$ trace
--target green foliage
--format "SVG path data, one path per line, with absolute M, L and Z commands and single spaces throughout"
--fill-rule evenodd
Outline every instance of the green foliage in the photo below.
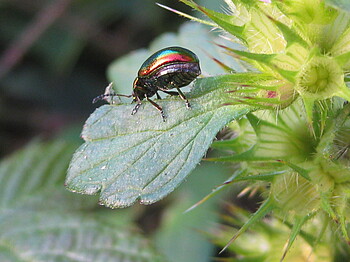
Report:
M 67 175 L 66 184 L 69 189 L 80 193 L 91 194 L 101 193 L 100 202 L 110 207 L 123 207 L 132 205 L 137 200 L 144 204 L 151 204 L 161 199 L 175 189 L 191 171 L 201 159 L 209 147 L 217 132 L 233 119 L 237 119 L 251 110 L 252 106 L 238 105 L 235 99 L 242 95 L 239 91 L 228 93 L 230 90 L 226 88 L 228 82 L 239 81 L 252 81 L 251 78 L 265 77 L 255 74 L 249 75 L 251 76 L 233 75 L 209 78 L 197 81 L 193 91 L 187 95 L 192 107 L 189 111 L 185 106 L 183 101 L 177 98 L 167 98 L 158 103 L 164 108 L 168 121 L 163 122 L 158 112 L 151 104 L 146 103 L 134 117 L 130 114 L 134 105 L 110 105 L 102 106 L 90 116 L 85 125 L 82 136 L 86 142 L 78 149 L 73 158 Z
M 143 203 L 149 204 L 159 200 L 174 190 L 198 163 L 209 147 L 217 132 L 231 120 L 236 119 L 253 109 L 261 100 L 256 97 L 259 90 L 276 90 L 275 84 L 268 82 L 272 79 L 264 74 L 248 73 L 244 75 L 240 74 L 200 79 L 195 82 L 191 92 L 186 95 L 190 100 L 192 107 L 191 111 L 186 109 L 183 102 L 177 98 L 166 98 L 158 103 L 164 108 L 167 119 L 166 123 L 162 122 L 159 113 L 146 101 L 137 114 L 133 116 L 130 115 L 134 105 L 116 105 L 115 102 L 120 98 L 115 98 L 112 105 L 99 108 L 89 119 L 86 124 L 82 135 L 86 142 L 77 152 L 71 163 L 66 182 L 70 190 L 87 194 L 94 194 L 101 192 L 100 202 L 110 207 L 123 207 L 128 206 L 139 200 Z M 108 76 L 115 83 L 114 88 L 117 93 L 131 93 L 132 83 L 141 62 L 154 51 L 172 45 L 180 45 L 194 50 L 199 57 L 203 75 L 224 73 L 229 68 L 233 71 L 247 71 L 247 68 L 235 60 L 223 55 L 220 47 L 209 42 L 208 38 L 219 43 L 224 41 L 215 35 L 210 35 L 203 26 L 187 23 L 181 27 L 178 34 L 169 33 L 161 36 L 152 43 L 149 51 L 139 50 L 112 63 L 108 70 Z M 219 59 L 221 63 L 215 63 L 212 56 Z M 263 100 L 273 103 L 273 99 Z M 234 43 L 228 46 L 239 47 Z M 192 144 L 191 154 L 187 155 Z M 259 86 L 254 85 L 259 82 Z
M 294 226 L 290 223 L 272 216 L 254 224 L 254 226 L 244 234 L 237 239 L 234 244 L 228 247 L 227 251 L 238 255 L 227 261 L 255 262 L 281 262 L 281 256 L 295 236 L 299 226 L 304 221 L 300 220 Z M 333 261 L 333 247 L 329 248 L 329 243 L 336 240 L 331 238 L 330 235 L 326 235 L 324 240 L 320 241 L 314 236 L 320 228 L 320 218 L 310 217 L 308 222 L 304 224 L 304 231 L 299 232 L 299 236 L 294 239 L 293 247 L 289 251 L 284 261 L 288 262 L 303 261 L 308 261 L 326 262 Z M 223 246 L 226 244 L 226 239 L 230 237 L 232 231 L 236 232 L 238 228 L 242 226 L 249 219 L 250 213 L 243 209 L 231 204 L 227 204 L 225 211 L 229 215 L 221 217 L 225 223 L 212 231 L 212 240 Z M 312 243 L 319 241 L 316 248 L 312 249 Z M 338 255 L 343 258 L 346 253 L 338 252 Z
M 236 73 L 235 67 L 208 55 L 227 75 L 208 77 L 196 80 L 191 91 L 187 95 L 192 106 L 191 111 L 185 108 L 183 101 L 176 97 L 162 99 L 158 102 L 164 109 L 168 121 L 162 122 L 158 111 L 145 101 L 136 115 L 130 115 L 134 105 L 119 104 L 114 100 L 96 110 L 86 122 L 82 135 L 85 142 L 74 154 L 66 180 L 67 187 L 72 191 L 87 194 L 100 194 L 100 203 L 112 208 L 129 206 L 138 201 L 144 204 L 154 203 L 173 191 L 188 175 L 203 157 L 218 131 L 227 125 L 234 134 L 230 136 L 231 140 L 214 142 L 213 148 L 224 150 L 221 157 L 210 157 L 206 160 L 240 163 L 240 169 L 223 184 L 194 206 L 195 207 L 235 182 L 245 181 L 250 183 L 244 191 L 261 191 L 265 200 L 253 215 L 244 221 L 224 249 L 269 213 L 284 222 L 290 229 L 285 246 L 277 260 L 288 259 L 287 254 L 299 235 L 303 237 L 309 248 L 315 249 L 324 237 L 338 241 L 339 234 L 333 229 L 338 225 L 344 239 L 349 242 L 348 225 L 350 218 L 347 208 L 350 197 L 348 186 L 349 177 L 348 108 L 344 103 L 350 96 L 346 74 L 349 68 L 349 14 L 329 7 L 318 0 L 292 0 L 267 2 L 259 1 L 226 1 L 227 9 L 225 13 L 214 11 L 199 5 L 191 0 L 181 0 L 185 4 L 207 16 L 211 21 L 202 20 L 174 11 L 207 25 L 214 25 L 229 34 L 229 39 L 244 45 L 218 44 L 228 55 L 251 65 L 244 68 L 245 73 Z M 129 68 L 136 72 L 138 67 L 134 63 L 137 57 L 148 56 L 148 52 L 141 51 L 112 64 L 109 71 L 109 77 L 123 86 L 128 80 L 130 88 L 132 79 Z M 167 35 L 155 49 L 162 48 L 167 41 L 193 49 L 188 44 L 196 38 L 187 36 L 183 41 L 181 35 Z M 321 226 L 309 236 L 302 231 L 315 216 Z M 336 251 L 330 246 L 326 251 L 328 257 Z M 236 253 L 249 261 L 246 255 L 235 249 Z M 122 73 L 126 63 L 131 63 Z M 235 124 L 229 123 L 233 120 L 238 120 Z M 204 62 L 203 73 L 207 70 Z
M 0 163 L 0 192 L 1 196 L 0 215 L 0 261 L 7 261 L 131 261 L 164 261 L 135 230 L 131 230 L 132 225 L 127 221 L 131 219 L 129 213 L 119 213 L 119 223 L 107 218 L 111 215 L 95 208 L 97 199 L 80 197 L 65 191 L 62 185 L 70 157 L 76 144 L 69 144 L 58 141 L 52 143 L 33 142 L 28 146 Z

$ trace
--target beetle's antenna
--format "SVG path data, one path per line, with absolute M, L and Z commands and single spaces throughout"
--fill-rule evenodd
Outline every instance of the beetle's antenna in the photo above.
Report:
M 115 94 L 114 90 L 113 89 L 113 82 L 112 82 L 106 87 L 105 92 L 105 93 L 94 98 L 92 102 L 93 103 L 95 103 L 101 100 L 103 100 L 108 97 L 120 96 L 124 97 L 128 97 L 129 98 L 133 96 L 131 95 Z
M 129 98 L 133 96 L 131 95 L 115 94 L 103 94 L 101 95 L 100 95 L 94 98 L 92 101 L 93 104 L 101 100 L 103 100 L 107 97 L 111 97 L 118 96 L 127 97 Z

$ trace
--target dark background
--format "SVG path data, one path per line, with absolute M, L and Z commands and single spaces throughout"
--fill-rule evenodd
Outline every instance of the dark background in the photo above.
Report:
M 175 31 L 185 19 L 178 16 L 157 6 L 153 0 L 130 0 L 126 1 L 114 0 L 55 0 L 51 1 L 43 0 L 30 1 L 22 0 L 12 0 L 0 2 L 0 156 L 6 155 L 21 147 L 34 137 L 50 138 L 68 129 L 74 130 L 72 137 L 77 137 L 85 120 L 96 107 L 91 102 L 94 97 L 100 94 L 108 82 L 106 78 L 106 69 L 111 62 L 121 56 L 133 50 L 147 46 L 151 40 L 161 33 L 169 31 Z M 189 8 L 177 1 L 165 0 L 161 3 L 182 11 L 191 12 Z
M 79 136 L 85 121 L 98 105 L 92 104 L 92 99 L 100 94 L 109 83 L 105 73 L 110 63 L 136 49 L 147 47 L 154 38 L 165 32 L 175 32 L 186 19 L 157 6 L 154 0 L 8 0 L 0 2 L 0 158 L 5 157 L 23 147 L 34 138 L 51 139 L 60 136 L 82 143 Z M 194 234 L 194 227 L 206 227 L 218 219 L 218 206 L 216 202 L 183 216 L 184 211 L 210 192 L 214 186 L 220 184 L 232 171 L 226 167 L 203 164 L 197 170 L 197 176 L 193 175 L 178 192 L 178 200 L 174 194 L 170 197 L 152 206 L 146 208 L 138 206 L 139 218 L 136 222 L 143 232 L 149 234 L 159 227 L 158 243 L 163 245 L 162 249 L 167 251 L 169 257 L 179 256 L 178 251 L 181 247 L 192 249 L 182 255 L 191 259 L 193 248 L 197 248 L 208 259 L 218 254 L 220 247 L 213 253 L 214 247 L 209 243 L 206 234 Z M 189 14 L 194 14 L 191 9 L 176 0 L 161 0 L 160 3 Z M 220 7 L 215 0 L 196 1 L 211 8 Z M 171 206 L 164 217 L 160 228 L 164 206 Z M 251 206 L 256 209 L 255 200 Z M 240 200 L 246 205 L 246 199 Z

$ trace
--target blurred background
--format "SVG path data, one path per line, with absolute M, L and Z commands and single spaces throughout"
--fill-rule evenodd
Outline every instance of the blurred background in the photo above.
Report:
M 0 1 L 0 156 L 6 155 L 21 147 L 33 137 L 37 136 L 46 137 L 51 137 L 68 127 L 77 126 L 79 134 L 83 122 L 96 107 L 91 102 L 93 98 L 103 92 L 104 88 L 108 83 L 106 76 L 106 69 L 111 62 L 121 56 L 133 50 L 148 46 L 151 40 L 162 33 L 176 31 L 180 25 L 185 19 L 178 16 L 157 6 L 154 0 L 130 0 L 126 1 L 114 0 L 39 0 L 35 1 L 21 0 Z M 189 8 L 177 1 L 169 0 L 163 0 L 162 4 L 169 5 L 181 11 L 191 12 Z
M 140 56 L 149 57 L 149 50 L 128 56 L 130 52 L 143 48 L 158 49 L 162 44 L 172 45 L 178 42 L 189 44 L 195 37 L 202 50 L 190 49 L 199 55 L 204 76 L 224 73 L 206 53 L 214 54 L 212 39 L 202 33 L 212 35 L 211 28 L 181 25 L 188 20 L 156 5 L 156 1 L 188 14 L 196 15 L 189 7 L 175 0 L 0 0 L 0 155 L 1 159 L 25 147 L 29 142 L 38 137 L 45 141 L 60 137 L 72 141 L 56 174 L 59 178 L 54 184 L 56 194 L 45 184 L 48 177 L 55 173 L 55 161 L 64 155 L 58 148 L 47 162 L 47 145 L 28 147 L 24 153 L 13 157 L 9 166 L 18 168 L 6 169 L 6 159 L 0 163 L 0 213 L 1 220 L 6 214 L 10 225 L 0 222 L 0 237 L 2 232 L 8 237 L 26 223 L 41 226 L 45 223 L 65 229 L 74 224 L 70 236 L 78 235 L 82 239 L 91 237 L 91 219 L 95 224 L 94 238 L 101 236 L 101 226 L 106 227 L 102 240 L 122 230 L 128 230 L 131 236 L 140 239 L 146 238 L 162 257 L 161 261 L 188 262 L 235 261 L 229 251 L 220 254 L 221 260 L 215 259 L 221 249 L 231 237 L 235 228 L 239 228 L 252 212 L 256 211 L 262 198 L 256 191 L 241 197 L 236 197 L 244 187 L 239 185 L 222 192 L 191 212 L 183 213 L 234 174 L 232 166 L 205 162 L 200 164 L 184 183 L 165 199 L 151 206 L 134 205 L 131 209 L 111 210 L 98 205 L 98 197 L 87 196 L 83 197 L 65 190 L 63 183 L 72 153 L 82 142 L 80 135 L 85 120 L 100 104 L 92 104 L 92 99 L 102 93 L 110 80 L 118 80 L 129 74 L 120 69 L 130 62 L 130 67 L 138 68 L 144 60 L 133 59 Z M 39 230 L 33 232 L 33 236 L 44 245 L 36 245 L 34 241 L 23 241 L 22 234 L 7 241 L 17 250 L 41 250 L 48 240 L 61 240 L 60 247 L 72 240 Z M 248 257 L 256 251 L 262 260 L 254 258 L 243 261 L 263 261 L 268 244 L 252 233 L 246 236 L 236 247 L 232 247 L 234 252 L 245 252 Z M 276 231 L 263 223 L 260 230 L 262 236 L 273 240 L 271 252 L 276 254 L 276 261 L 280 260 L 282 247 L 289 236 L 289 229 L 282 225 Z M 222 9 L 221 1 L 205 0 L 195 0 L 199 4 L 215 10 Z M 118 249 L 131 250 L 140 248 L 132 241 L 126 242 L 122 235 L 120 245 L 115 245 Z M 7 211 L 16 206 L 10 201 L 12 197 L 19 203 L 17 217 Z M 231 59 L 226 62 L 223 56 L 220 60 L 240 71 L 240 65 Z M 27 201 L 34 206 L 32 219 L 22 211 L 30 208 Z M 31 203 L 31 197 L 41 190 L 41 201 Z M 36 214 L 41 209 L 51 215 L 47 217 Z M 122 93 L 131 92 L 132 86 L 127 85 Z M 260 242 L 260 251 L 251 241 Z M 216 50 L 215 57 L 222 55 L 221 50 Z M 132 79 L 136 76 L 137 70 L 132 69 Z M 275 236 L 282 231 L 282 241 Z M 119 65 L 118 58 L 127 56 Z M 74 221 L 66 227 L 65 221 Z M 224 137 L 228 133 L 222 132 L 220 136 Z M 299 249 L 295 249 L 295 254 L 300 254 Z M 238 213 L 238 219 L 231 218 Z M 10 261 L 2 259 L 0 250 L 0 261 Z M 76 250 L 82 246 L 78 242 Z M 29 159 L 34 154 L 35 160 Z M 338 261 L 346 261 L 341 257 Z
M 233 174 L 232 166 L 209 163 L 201 163 L 183 185 L 163 200 L 151 206 L 136 205 L 125 210 L 111 210 L 97 205 L 98 197 L 87 196 L 83 203 L 71 204 L 81 197 L 64 189 L 63 182 L 72 152 L 83 142 L 80 135 L 83 124 L 90 114 L 100 105 L 92 104 L 92 99 L 102 93 L 110 80 L 118 80 L 127 74 L 130 81 L 129 73 L 119 69 L 130 61 L 130 67 L 139 67 L 143 61 L 131 60 L 142 55 L 149 57 L 148 49 L 141 54 L 136 52 L 119 63 L 117 59 L 141 48 L 148 48 L 158 50 L 158 45 L 175 45 L 179 42 L 190 45 L 193 37 L 198 41 L 192 45 L 202 47 L 202 51 L 190 48 L 197 54 L 201 53 L 202 74 L 206 76 L 224 72 L 210 58 L 205 51 L 218 57 L 222 54 L 221 50 L 211 50 L 210 38 L 206 34 L 211 34 L 211 28 L 181 25 L 188 20 L 156 5 L 156 0 L 19 0 L 1 0 L 0 5 L 0 157 L 3 158 L 24 147 L 30 141 L 38 137 L 44 140 L 62 137 L 73 142 L 59 173 L 57 194 L 43 194 L 39 207 L 45 209 L 53 209 L 55 221 L 70 220 L 79 210 L 76 225 L 82 224 L 85 220 L 101 213 L 103 218 L 123 225 L 120 229 L 137 227 L 153 246 L 170 261 L 194 262 L 219 261 L 214 259 L 233 233 L 232 228 L 213 233 L 212 228 L 218 228 L 218 224 L 235 224 L 230 220 L 233 213 L 244 213 L 244 221 L 249 215 L 230 206 L 227 202 L 232 202 L 251 211 L 255 211 L 259 205 L 260 196 L 235 198 L 242 187 L 236 187 L 224 192 L 225 196 L 218 195 L 192 211 L 184 214 L 185 210 L 192 206 Z M 20 201 L 29 199 L 23 177 L 28 176 L 28 170 L 34 175 L 38 173 L 37 169 L 26 164 L 22 173 L 17 171 L 0 173 L 0 182 L 3 177 L 14 177 L 7 183 L 2 180 L 2 184 L 5 189 L 9 185 L 26 195 Z M 162 4 L 183 12 L 195 15 L 190 8 L 176 0 L 158 0 Z M 46 151 L 39 148 L 39 165 L 43 177 L 52 175 L 51 169 L 43 170 L 41 162 L 45 162 Z M 222 8 L 217 1 L 207 0 L 196 0 L 199 4 L 215 10 Z M 240 70 L 240 66 L 231 59 L 220 57 L 220 61 Z M 96 236 L 100 236 L 101 225 L 106 226 L 105 221 L 101 222 L 98 218 L 96 222 Z M 10 217 L 13 229 L 24 223 L 19 219 L 27 216 L 18 216 L 19 222 Z M 251 240 L 257 236 L 248 236 L 248 240 L 243 242 L 242 249 L 251 247 Z M 12 244 L 19 250 L 22 244 L 28 245 L 20 237 Z M 46 245 L 45 234 L 34 231 L 34 235 Z M 113 235 L 119 229 L 114 225 L 107 232 Z M 70 206 L 72 210 L 57 213 L 60 208 Z M 131 92 L 132 85 L 125 87 L 122 93 Z M 7 191 L 14 195 L 18 192 L 9 187 Z M 40 222 L 35 216 L 31 221 L 34 225 Z M 136 76 L 137 70 L 132 69 L 132 79 Z M 232 255 L 226 252 L 221 254 L 221 258 Z M 15 155 L 13 162 L 15 166 L 19 163 Z M 34 154 L 30 147 L 26 156 Z M 62 238 L 63 244 L 70 242 Z M 61 219 L 62 213 L 68 216 Z M 89 238 L 91 232 L 85 232 Z M 214 241 L 216 236 L 221 241 Z M 37 188 L 30 189 L 36 193 Z M 57 207 L 51 204 L 58 202 Z M 87 230 L 79 226 L 81 231 Z M 136 245 L 132 244 L 126 250 Z M 56 155 L 61 156 L 60 150 Z M 57 199 L 63 199 L 60 203 Z
M 38 0 L 34 1 L 22 0 L 2 0 L 0 4 L 0 155 L 2 159 L 23 148 L 33 139 L 52 140 L 56 137 L 63 137 L 72 141 L 75 148 L 84 141 L 79 137 L 83 124 L 90 114 L 100 105 L 92 104 L 92 99 L 102 93 L 109 82 L 107 78 L 107 69 L 112 62 L 134 50 L 147 47 L 158 36 L 168 32 L 176 34 L 183 23 L 187 20 L 156 5 L 155 0 Z M 210 192 L 212 188 L 224 181 L 232 171 L 226 166 L 215 166 L 204 162 L 195 172 L 184 185 L 173 194 L 157 204 L 147 207 L 138 205 L 126 210 L 108 210 L 97 205 L 97 198 L 89 196 L 94 205 L 80 204 L 82 211 L 79 224 L 99 212 L 103 212 L 103 217 L 123 223 L 123 227 L 134 227 L 130 223 L 131 219 L 147 238 L 152 235 L 153 245 L 171 261 L 209 261 L 218 253 L 204 232 L 219 220 L 217 199 L 190 213 L 182 213 Z M 26 201 L 30 198 L 27 192 L 37 192 L 36 188 L 29 189 L 22 177 L 38 174 L 42 176 L 51 176 L 50 169 L 38 172 L 35 166 L 49 165 L 45 159 L 46 151 L 43 151 L 37 163 L 25 165 L 22 173 L 15 169 L 11 172 L 3 172 L 0 177 L 6 177 L 9 181 L 2 181 L 4 188 L 16 195 L 22 191 L 24 198 L 20 201 Z M 72 152 L 69 151 L 59 172 L 60 178 L 56 195 L 43 196 L 39 206 L 48 212 L 56 212 L 60 208 L 71 205 L 74 212 L 76 208 L 72 203 L 82 197 L 64 190 L 63 181 Z M 162 0 L 160 3 L 181 11 L 193 14 L 191 9 L 175 0 Z M 187 42 L 191 42 L 191 37 L 196 34 L 186 32 L 191 31 L 200 34 L 196 27 L 192 28 L 187 27 L 183 30 Z M 196 1 L 210 8 L 218 9 L 216 1 Z M 168 34 L 160 40 L 173 44 L 174 35 Z M 14 228 L 24 223 L 8 218 Z M 15 166 L 22 162 L 14 156 L 11 160 Z M 18 249 L 17 242 L 22 243 L 21 237 L 11 243 Z M 57 206 L 51 206 L 49 199 L 53 199 L 53 203 L 64 203 Z M 34 231 L 34 236 L 41 240 L 42 234 Z M 27 157 L 34 154 L 30 146 Z M 204 32 L 209 33 L 211 29 L 205 27 Z M 144 60 L 136 62 L 138 67 Z M 35 217 L 31 223 L 38 223 Z M 201 37 L 197 41 L 204 43 Z M 71 219 L 70 213 L 64 212 Z M 132 86 L 128 89 L 131 93 Z M 60 216 L 55 213 L 55 218 Z

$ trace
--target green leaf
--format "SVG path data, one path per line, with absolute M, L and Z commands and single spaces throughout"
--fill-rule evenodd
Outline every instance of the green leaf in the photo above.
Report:
M 290 236 L 286 245 L 281 259 L 280 258 L 280 262 L 282 262 L 285 258 L 288 252 L 292 246 L 296 238 L 299 234 L 303 225 L 304 225 L 306 221 L 313 217 L 312 215 L 306 215 L 308 216 L 300 217 L 296 217 L 294 221 L 294 224 L 291 231 Z
M 232 16 L 217 12 L 209 9 L 202 6 L 200 6 L 193 1 L 191 0 L 181 0 L 181 3 L 182 2 L 196 10 L 201 12 L 207 16 L 220 27 L 224 30 L 240 39 L 241 41 L 245 42 L 245 39 L 243 35 L 244 27 L 245 26 L 238 26 L 233 24 L 232 21 Z
M 2 216 L 1 221 L 0 255 L 1 261 L 146 261 L 164 261 L 151 249 L 140 235 L 126 229 L 124 225 L 107 225 L 87 213 L 85 218 L 79 215 L 42 211 L 22 211 L 9 214 L 6 217 Z
M 256 222 L 262 219 L 263 218 L 271 211 L 275 208 L 274 205 L 273 200 L 272 200 L 269 198 L 265 200 L 265 201 L 254 214 L 250 217 L 248 221 L 245 222 L 245 223 L 235 234 L 229 241 L 226 245 L 220 252 L 221 253 L 230 245 L 242 234 L 251 226 Z
M 311 181 L 311 179 L 309 175 L 309 171 L 292 163 L 288 161 L 280 160 L 277 161 L 281 163 L 282 163 L 290 167 L 291 168 L 304 178 L 309 181 Z
M 348 12 L 350 12 L 350 2 L 347 0 L 325 0 L 325 3 L 331 6 L 340 10 L 344 10 Z
M 138 200 L 144 204 L 151 204 L 161 199 L 172 191 L 181 183 L 197 164 L 206 152 L 217 132 L 229 122 L 250 112 L 254 108 L 237 103 L 237 99 L 241 94 L 239 90 L 244 88 L 234 83 L 245 81 L 252 82 L 260 78 L 267 78 L 262 74 L 252 74 L 235 74 L 197 80 L 194 90 L 187 95 L 192 107 L 190 110 L 186 108 L 183 101 L 177 97 L 173 97 L 157 101 L 164 109 L 167 121 L 163 122 L 159 112 L 150 104 L 145 101 L 136 115 L 130 115 L 134 105 L 106 105 L 99 108 L 92 114 L 85 124 L 82 136 L 86 142 L 76 152 L 71 163 L 66 180 L 67 188 L 72 191 L 87 194 L 101 193 L 100 198 L 101 203 L 111 208 L 130 206 Z
M 91 212 L 96 205 L 97 199 L 74 195 L 63 188 L 63 181 L 70 158 L 76 145 L 59 141 L 48 143 L 33 142 L 23 150 L 0 162 L 0 197 L 1 201 L 0 210 L 0 261 L 117 261 L 164 261 L 142 237 L 131 229 L 132 225 L 125 222 L 130 220 L 129 212 L 118 212 L 118 218 L 123 224 L 114 222 L 109 218 L 117 212 L 102 212 L 96 209 Z
M 279 28 L 279 29 L 282 33 L 287 43 L 286 47 L 288 47 L 296 43 L 301 45 L 302 47 L 307 48 L 309 47 L 308 43 L 299 35 L 295 29 L 294 30 L 283 23 L 275 19 L 270 16 L 267 17 Z
M 237 169 L 239 170 L 235 171 L 233 175 L 222 184 L 213 189 L 213 190 L 199 201 L 186 210 L 186 212 L 189 212 L 196 208 L 200 205 L 204 203 L 222 191 L 233 184 L 233 183 L 245 181 L 263 181 L 272 182 L 275 177 L 279 175 L 283 174 L 287 171 L 280 171 L 261 173 L 258 175 L 247 175 L 247 174 L 246 170 L 242 169 Z
M 240 56 L 239 59 L 246 58 L 263 63 L 270 66 L 272 65 L 271 62 L 276 56 L 276 54 L 268 54 L 254 53 L 238 50 L 230 49 L 226 48 L 230 51 Z
M 208 158 L 204 159 L 208 161 L 227 162 L 232 162 L 253 161 L 263 161 L 274 160 L 274 158 L 270 156 L 264 155 L 265 156 L 257 155 L 256 152 L 258 147 L 259 146 L 255 145 L 248 150 L 240 154 L 235 154 L 226 156 L 210 158 Z
M 233 56 L 238 58 L 238 59 L 250 61 L 256 61 L 260 63 L 264 64 L 276 71 L 283 77 L 288 80 L 294 83 L 297 73 L 296 71 L 286 70 L 282 68 L 280 68 L 278 63 L 273 59 L 277 57 L 279 57 L 275 54 L 271 54 L 253 53 L 239 50 L 235 50 L 230 48 L 225 48 L 231 52 Z
M 25 148 L 9 158 L 2 161 L 0 165 L 0 208 L 4 210 L 20 205 L 25 204 L 29 201 L 33 204 L 37 199 L 39 194 L 42 194 L 53 187 L 62 186 L 62 181 L 68 165 L 71 155 L 74 151 L 75 145 L 57 141 L 53 143 L 42 144 L 35 141 Z M 75 205 L 71 202 L 72 206 L 67 206 L 67 208 Z
M 205 203 L 209 200 L 214 197 L 231 184 L 235 178 L 240 177 L 244 174 L 244 170 L 240 169 L 238 170 L 236 170 L 232 176 L 223 183 L 217 186 L 208 194 L 185 211 L 185 213 L 189 212 L 201 205 Z
M 161 4 L 159 3 L 155 3 L 159 6 L 165 9 L 175 13 L 188 19 L 192 20 L 192 21 L 200 23 L 211 26 L 215 26 L 215 23 L 213 23 L 209 21 L 192 16 L 185 13 L 169 7 Z

